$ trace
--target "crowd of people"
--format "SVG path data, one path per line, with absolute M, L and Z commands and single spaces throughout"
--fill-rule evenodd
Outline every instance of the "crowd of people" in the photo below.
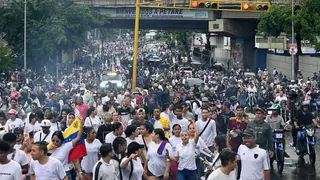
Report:
M 286 88 L 290 86 L 287 78 L 276 70 L 271 73 L 259 69 L 256 76 L 249 77 L 241 70 L 229 71 L 227 75 L 222 72 L 200 68 L 189 73 L 180 70 L 177 62 L 181 61 L 181 56 L 161 45 L 152 52 L 173 66 L 153 66 L 149 61 L 148 52 L 139 51 L 139 58 L 137 84 L 135 91 L 131 91 L 131 72 L 129 64 L 132 54 L 130 48 L 132 40 L 129 36 L 126 41 L 107 44 L 106 53 L 119 52 L 107 62 L 107 66 L 115 64 L 114 68 L 126 78 L 123 86 L 119 88 L 110 83 L 107 87 L 99 87 L 104 67 L 102 67 L 102 73 L 84 68 L 75 69 L 71 74 L 66 73 L 59 79 L 47 74 L 40 77 L 33 73 L 12 72 L 5 76 L 1 89 L 0 138 L 0 180 L 34 179 L 39 180 L 75 179 L 96 180 L 158 180 L 162 179 L 185 180 L 194 180 L 199 179 L 218 180 L 270 180 L 271 159 L 274 155 L 272 130 L 285 128 L 286 124 L 283 117 L 279 115 L 280 105 L 276 106 L 266 118 L 266 109 L 283 101 L 289 101 Z M 308 111 L 308 104 L 303 104 L 299 120 L 291 119 L 294 127 L 304 124 L 316 123 Z M 291 82 L 293 87 L 298 87 L 305 90 L 304 94 L 309 97 L 316 84 L 308 82 L 304 83 L 300 78 L 299 83 Z M 70 160 L 70 153 L 82 143 L 85 143 L 85 154 L 80 158 Z M 250 119 L 247 113 L 248 97 L 251 91 L 255 97 L 254 108 L 250 110 L 256 116 Z M 64 133 L 75 127 L 80 127 L 74 135 L 66 137 Z M 197 78 L 203 81 L 199 84 L 189 85 L 188 78 Z M 297 134 L 293 134 L 295 147 Z M 122 66 L 116 65 L 118 60 Z

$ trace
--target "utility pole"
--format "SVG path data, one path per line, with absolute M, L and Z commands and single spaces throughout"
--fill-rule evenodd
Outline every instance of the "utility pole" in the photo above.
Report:
M 24 3 L 24 67 L 25 71 L 27 68 L 27 64 L 26 55 L 27 57 L 26 48 L 26 43 L 27 45 L 26 40 L 26 29 L 27 15 L 27 11 L 26 13 L 27 9 L 27 0 L 25 0 Z
M 139 32 L 139 28 L 140 12 L 140 0 L 136 0 L 136 7 L 135 22 L 134 39 L 134 50 L 133 63 L 132 80 L 132 91 L 135 91 L 136 86 L 137 72 L 137 67 L 138 49 Z
M 291 40 L 292 38 L 292 44 L 294 44 L 294 38 L 295 40 L 294 35 L 294 0 L 292 0 L 292 35 Z M 291 56 L 292 68 L 292 78 L 294 81 L 295 77 L 295 63 L 294 56 L 295 56 L 292 52 Z

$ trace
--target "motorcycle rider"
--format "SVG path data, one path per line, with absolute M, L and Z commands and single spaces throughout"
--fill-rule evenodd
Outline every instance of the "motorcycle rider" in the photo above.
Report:
M 280 103 L 283 101 L 287 101 L 287 99 L 286 95 L 285 95 L 283 90 L 280 90 L 279 94 L 275 99 L 275 103 L 279 104 Z
M 297 116 L 294 122 L 294 125 L 297 130 L 298 128 L 297 135 L 297 141 L 295 145 L 294 145 L 296 148 L 296 152 L 299 153 L 300 143 L 299 143 L 301 140 L 301 131 L 299 131 L 301 125 L 302 126 L 306 127 L 306 126 L 314 124 L 315 125 L 319 128 L 320 126 L 317 122 L 313 117 L 312 113 L 309 110 L 310 106 L 309 101 L 303 101 L 301 104 L 301 108 L 298 112 Z
M 280 106 L 278 105 L 273 105 L 268 109 L 271 110 L 272 110 L 272 114 L 266 116 L 266 120 L 265 120 L 270 126 L 272 130 L 280 129 L 284 129 L 285 125 L 286 125 L 282 116 L 279 115 L 280 110 Z M 285 152 L 284 151 L 284 156 L 288 158 L 290 158 L 290 156 Z M 283 145 L 285 148 L 285 137 L 284 139 Z
M 261 96 L 258 100 L 257 102 L 257 106 L 261 108 L 266 109 L 269 107 L 271 106 L 269 105 L 273 105 L 273 103 L 268 96 L 266 91 L 263 91 Z

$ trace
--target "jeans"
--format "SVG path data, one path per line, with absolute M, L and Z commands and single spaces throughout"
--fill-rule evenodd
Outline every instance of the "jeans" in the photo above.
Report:
M 76 173 L 74 169 L 71 170 L 67 171 L 66 170 L 66 175 L 68 179 L 69 180 L 76 180 L 77 173 Z
M 301 144 L 301 131 L 297 131 L 296 145 L 296 147 L 299 151 L 300 150 Z
M 176 179 L 179 180 L 196 180 L 197 178 L 197 174 L 196 170 L 192 170 L 184 169 L 182 170 L 178 170 Z

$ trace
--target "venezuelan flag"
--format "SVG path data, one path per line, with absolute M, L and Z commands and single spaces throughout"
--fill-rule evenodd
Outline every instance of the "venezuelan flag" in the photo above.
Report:
M 68 158 L 68 162 L 70 162 L 83 157 L 87 155 L 87 153 L 85 143 L 85 134 L 83 133 L 82 137 L 78 143 L 70 152 Z M 67 143 L 71 141 L 76 138 L 80 129 L 80 125 L 81 121 L 79 117 L 77 117 L 69 127 L 63 132 L 64 139 L 63 143 Z M 48 144 L 48 149 L 52 149 L 53 144 L 52 143 Z

